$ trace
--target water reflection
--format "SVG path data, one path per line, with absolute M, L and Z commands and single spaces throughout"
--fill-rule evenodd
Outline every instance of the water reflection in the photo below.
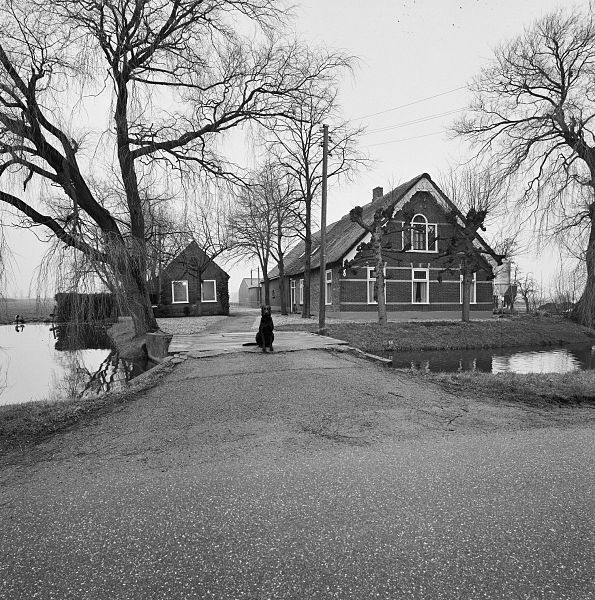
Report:
M 0 404 L 11 404 L 39 400 L 59 400 L 76 397 L 97 395 L 108 391 L 122 388 L 133 378 L 152 366 L 146 362 L 133 362 L 122 359 L 111 346 L 105 330 L 95 330 L 87 326 L 77 329 L 61 326 L 53 328 L 40 324 L 25 324 L 17 331 L 10 325 L 0 326 Z
M 415 352 L 394 352 L 393 357 L 393 368 L 409 368 L 414 370 L 440 372 L 476 371 L 497 373 L 502 372 L 529 373 L 562 373 L 574 371 L 595 369 L 595 346 L 586 345 L 544 349 L 526 348 L 509 348 L 462 350 Z

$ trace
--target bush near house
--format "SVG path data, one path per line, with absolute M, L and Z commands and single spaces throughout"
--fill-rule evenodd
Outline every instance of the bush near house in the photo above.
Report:
M 106 293 L 100 293 L 84 294 L 73 292 L 67 293 L 58 293 L 55 295 L 56 305 L 54 320 L 59 323 L 63 323 L 77 321 L 81 322 L 98 321 L 106 321 L 115 322 L 118 317 L 117 307 L 112 294 Z

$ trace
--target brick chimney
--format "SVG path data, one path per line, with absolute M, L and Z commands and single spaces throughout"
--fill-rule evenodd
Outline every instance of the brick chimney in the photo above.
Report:
M 383 192 L 383 187 L 378 186 L 380 187 L 375 187 L 373 190 L 373 194 L 372 199 L 373 201 L 376 200 L 384 195 Z

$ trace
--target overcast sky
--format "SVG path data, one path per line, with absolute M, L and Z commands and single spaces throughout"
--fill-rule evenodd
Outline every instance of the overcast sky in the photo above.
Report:
M 458 141 L 449 139 L 447 129 L 470 99 L 465 86 L 490 59 L 497 44 L 520 33 L 538 17 L 566 3 L 552 0 L 318 0 L 300 1 L 296 2 L 297 20 L 295 26 L 297 34 L 315 45 L 341 49 L 359 58 L 359 64 L 353 76 L 345 81 L 341 91 L 341 100 L 345 117 L 366 125 L 370 131 L 362 139 L 362 147 L 375 162 L 369 170 L 360 174 L 355 182 L 329 188 L 328 223 L 337 220 L 353 207 L 370 201 L 372 187 L 383 186 L 386 193 L 391 186 L 425 172 L 438 180 L 441 173 L 469 156 L 468 149 Z M 8 295 L 27 295 L 34 270 L 44 249 L 29 231 L 21 231 L 9 234 L 16 267 Z M 542 253 L 540 258 L 528 254 L 517 258 L 520 265 L 546 281 L 553 273 L 551 253 Z M 230 268 L 230 293 L 236 294 L 242 277 L 250 276 L 250 264 Z M 574 4 L 587 8 L 588 0 Z

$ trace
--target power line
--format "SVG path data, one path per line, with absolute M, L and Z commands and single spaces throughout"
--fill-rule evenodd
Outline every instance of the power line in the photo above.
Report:
M 422 135 L 416 136 L 400 139 L 391 140 L 384 142 L 372 144 L 367 144 L 368 147 L 384 145 L 394 143 L 401 142 L 418 139 L 427 137 L 444 133 L 444 131 L 438 131 Z
M 401 109 L 410 106 L 435 98 L 450 94 L 463 89 L 467 89 L 467 86 L 462 86 L 437 94 L 416 100 L 411 102 L 374 113 L 365 115 L 351 119 L 350 120 L 352 121 L 365 119 L 383 114 Z
M 364 135 L 372 134 L 391 130 L 396 129 L 410 125 L 423 123 L 432 120 L 442 117 L 447 116 L 458 113 L 464 109 L 462 106 L 461 108 L 448 111 L 427 116 L 393 125 L 391 125 L 380 128 L 369 130 L 364 133 Z

